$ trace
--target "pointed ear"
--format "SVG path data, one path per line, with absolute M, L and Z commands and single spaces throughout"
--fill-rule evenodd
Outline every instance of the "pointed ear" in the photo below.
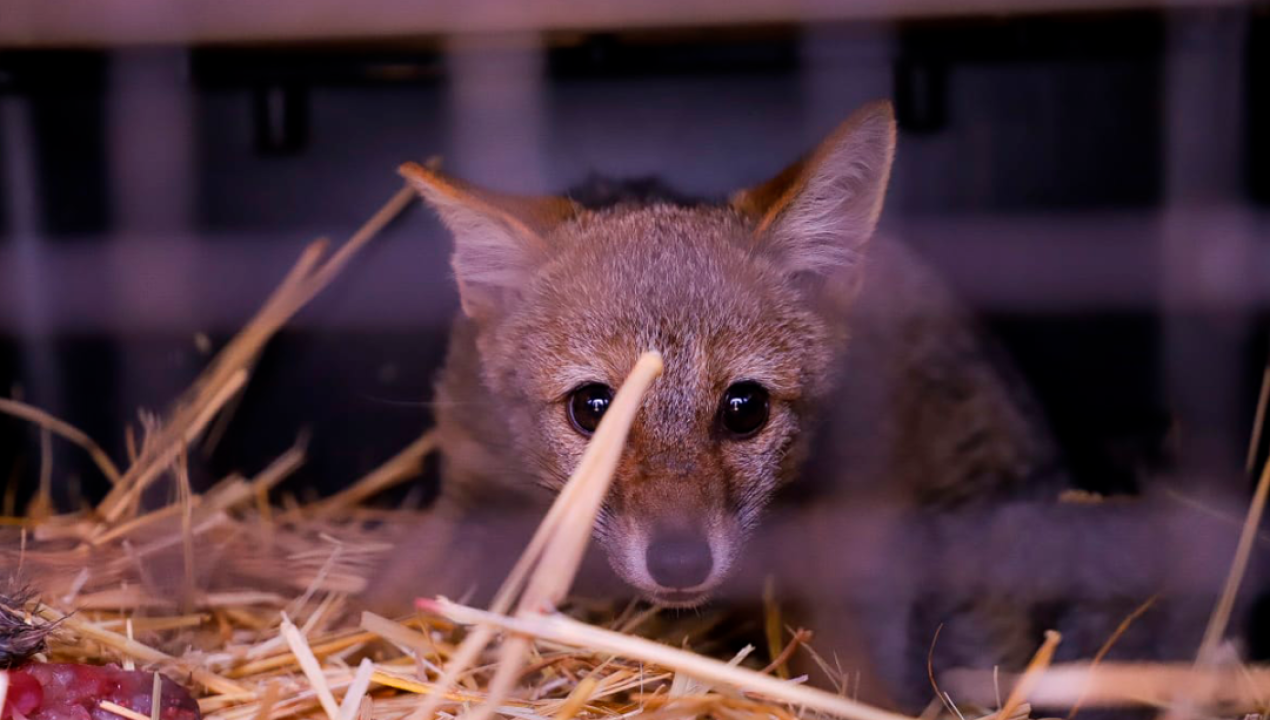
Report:
M 480 320 L 501 314 L 525 287 L 549 250 L 546 237 L 555 227 L 580 213 L 580 207 L 566 198 L 513 196 L 482 189 L 415 163 L 405 163 L 398 170 L 434 209 L 454 236 L 455 248 L 451 261 L 459 287 L 462 308 L 469 317 Z
M 858 110 L 807 156 L 763 184 L 733 194 L 731 206 L 755 220 L 754 248 L 772 257 L 792 275 L 811 275 L 834 285 L 854 284 L 852 269 L 858 265 L 861 251 L 873 233 L 882 207 L 894 153 L 896 129 L 891 103 L 879 100 Z

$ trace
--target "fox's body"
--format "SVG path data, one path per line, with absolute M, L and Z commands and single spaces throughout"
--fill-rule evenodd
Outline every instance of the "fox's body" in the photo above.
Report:
M 906 569 L 934 561 L 906 539 L 925 514 L 1055 497 L 1063 479 L 1048 432 L 1007 365 L 945 288 L 897 241 L 872 237 L 888 179 L 895 133 L 889 106 L 873 105 L 857 113 L 812 154 L 769 181 L 720 203 L 690 203 L 646 183 L 630 193 L 612 185 L 586 199 L 504 197 L 412 165 L 405 172 L 456 236 L 454 266 L 463 304 L 436 392 L 436 420 L 444 458 L 441 496 L 430 542 L 419 549 L 429 567 L 396 579 L 417 592 L 462 592 L 471 581 L 491 590 L 581 455 L 610 389 L 618 386 L 643 350 L 661 351 L 666 367 L 639 411 L 595 534 L 615 574 L 639 594 L 672 606 L 693 606 L 716 594 L 753 592 L 768 573 L 812 609 L 808 621 L 827 646 L 864 669 L 867 697 L 915 697 L 913 678 L 935 627 L 912 627 L 915 618 L 964 619 L 945 636 L 965 636 L 946 654 L 953 663 L 1018 665 L 1040 640 L 1025 611 L 979 591 L 970 598 L 928 592 Z
M 788 450 L 792 485 L 773 497 L 772 519 L 758 521 L 749 542 L 764 545 L 768 562 L 735 571 L 740 578 L 722 593 L 756 596 L 762 578 L 777 572 L 790 596 L 815 595 L 799 604 L 823 607 L 833 587 L 838 599 L 803 620 L 844 657 L 852 652 L 833 643 L 853 628 L 834 628 L 846 615 L 864 619 L 860 645 L 888 650 L 890 657 L 874 658 L 893 694 L 913 692 L 914 651 L 924 651 L 932 628 L 909 628 L 910 610 L 898 611 L 900 599 L 915 602 L 915 594 L 883 550 L 884 536 L 908 526 L 908 513 L 1032 497 L 1055 497 L 1060 486 L 1054 448 L 1025 391 L 1010 379 L 1010 369 L 936 278 L 896 240 L 874 238 L 862 289 L 851 312 L 849 351 L 829 353 L 836 381 L 823 397 L 811 399 L 813 422 L 798 430 L 806 436 Z M 543 488 L 535 449 L 547 441 L 533 429 L 517 429 L 512 413 L 496 410 L 503 402 L 482 378 L 483 359 L 472 320 L 457 318 L 446 364 L 437 386 L 437 424 L 444 455 L 440 512 L 458 523 L 471 523 L 460 534 L 471 555 L 461 560 L 449 553 L 449 566 L 479 565 L 483 590 L 492 591 L 553 496 Z M 984 665 L 1024 661 L 1040 637 L 1021 608 L 1004 609 L 983 597 L 980 616 L 948 632 L 947 646 L 954 648 L 956 631 L 964 634 L 958 659 Z M 701 502 L 689 470 L 700 462 L 674 452 L 683 434 L 706 431 L 673 424 L 654 452 L 674 486 L 654 489 L 668 511 L 701 512 Z M 675 318 L 671 308 L 684 306 L 667 287 L 635 287 L 628 302 L 662 307 L 683 335 L 700 335 L 691 318 Z M 659 342 L 669 370 L 702 350 L 678 346 L 670 336 Z M 692 266 L 670 244 L 664 277 L 668 286 Z M 648 213 L 649 218 L 682 212 L 629 205 L 614 212 Z M 632 342 L 612 368 L 617 379 L 634 359 Z M 521 347 L 508 354 L 509 367 L 522 364 L 537 351 Z M 850 577 L 873 584 L 871 594 L 843 590 Z M 569 334 L 577 321 L 562 312 L 559 332 Z M 998 627 L 991 636 L 980 622 L 989 614 Z M 598 298 L 621 292 L 622 288 L 595 288 Z M 936 608 L 935 623 L 953 619 Z M 820 589 L 799 585 L 802 580 L 826 584 Z M 478 582 L 469 570 L 458 583 Z M 562 480 L 567 468 L 553 469 L 551 476 Z M 697 292 L 718 293 L 725 289 L 704 287 Z M 881 563 L 874 569 L 858 567 L 867 562 Z M 799 343 L 797 333 L 781 340 Z M 600 591 L 621 591 L 611 583 Z M 744 354 L 746 342 L 731 351 Z M 637 434 L 632 443 L 651 439 Z

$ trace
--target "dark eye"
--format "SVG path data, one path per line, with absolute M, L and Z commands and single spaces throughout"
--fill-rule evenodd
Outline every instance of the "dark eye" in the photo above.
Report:
M 769 394 L 762 386 L 754 382 L 741 382 L 728 387 L 722 399 L 720 414 L 721 422 L 726 431 L 738 438 L 746 438 L 758 432 L 765 424 L 769 416 Z
M 568 410 L 570 419 L 576 429 L 584 435 L 589 435 L 594 432 L 612 400 L 613 392 L 608 386 L 597 383 L 580 386 L 572 392 L 569 399 Z

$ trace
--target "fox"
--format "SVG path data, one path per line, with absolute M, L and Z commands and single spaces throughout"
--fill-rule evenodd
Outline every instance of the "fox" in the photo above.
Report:
M 665 369 L 644 398 L 593 532 L 599 549 L 578 583 L 580 590 L 630 593 L 667 608 L 694 609 L 710 600 L 753 593 L 757 578 L 772 578 L 809 606 L 809 626 L 855 668 L 855 695 L 883 705 L 921 708 L 926 647 L 914 648 L 913 618 L 971 618 L 944 633 L 957 665 L 1022 667 L 1041 637 L 1033 618 L 982 592 L 965 602 L 923 590 L 906 569 L 924 560 L 908 541 L 910 522 L 946 511 L 1053 497 L 1070 484 L 1052 433 L 1013 363 L 935 273 L 897 239 L 876 235 L 898 142 L 891 103 L 879 100 L 857 110 L 812 150 L 768 179 L 718 199 L 691 199 L 652 183 L 602 187 L 555 196 L 515 195 L 484 188 L 412 162 L 400 171 L 453 235 L 452 268 L 460 303 L 433 401 L 441 460 L 440 490 L 430 524 L 373 586 L 386 595 L 490 593 L 497 586 L 542 513 L 575 468 L 622 380 L 645 350 L 661 353 Z

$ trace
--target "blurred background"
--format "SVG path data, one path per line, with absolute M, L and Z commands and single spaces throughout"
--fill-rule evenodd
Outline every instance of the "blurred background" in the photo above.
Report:
M 0 395 L 21 398 L 74 424 L 122 459 L 125 428 L 142 408 L 161 412 L 257 308 L 312 238 L 347 236 L 400 186 L 396 165 L 440 154 L 453 174 L 507 191 L 555 193 L 594 174 L 659 178 L 687 193 L 718 197 L 776 172 L 866 100 L 893 98 L 902 131 L 882 231 L 906 239 L 940 270 L 997 333 L 1035 388 L 1082 488 L 1128 494 L 1165 479 L 1192 496 L 1248 493 L 1249 444 L 1270 333 L 1270 5 L 1245 3 L 842 1 L 466 2 L 116 2 L 0 0 Z M 447 265 L 450 238 L 430 214 L 414 206 L 270 345 L 231 421 L 199 446 L 194 469 L 202 486 L 232 471 L 256 472 L 307 431 L 311 460 L 285 487 L 299 494 L 343 487 L 412 441 L 430 424 L 429 397 L 457 300 Z M 20 513 L 41 475 L 39 431 L 0 416 L 0 474 L 6 515 Z M 64 510 L 104 492 L 106 483 L 78 448 L 53 443 L 54 498 Z M 427 499 L 426 480 L 410 490 L 415 501 Z

